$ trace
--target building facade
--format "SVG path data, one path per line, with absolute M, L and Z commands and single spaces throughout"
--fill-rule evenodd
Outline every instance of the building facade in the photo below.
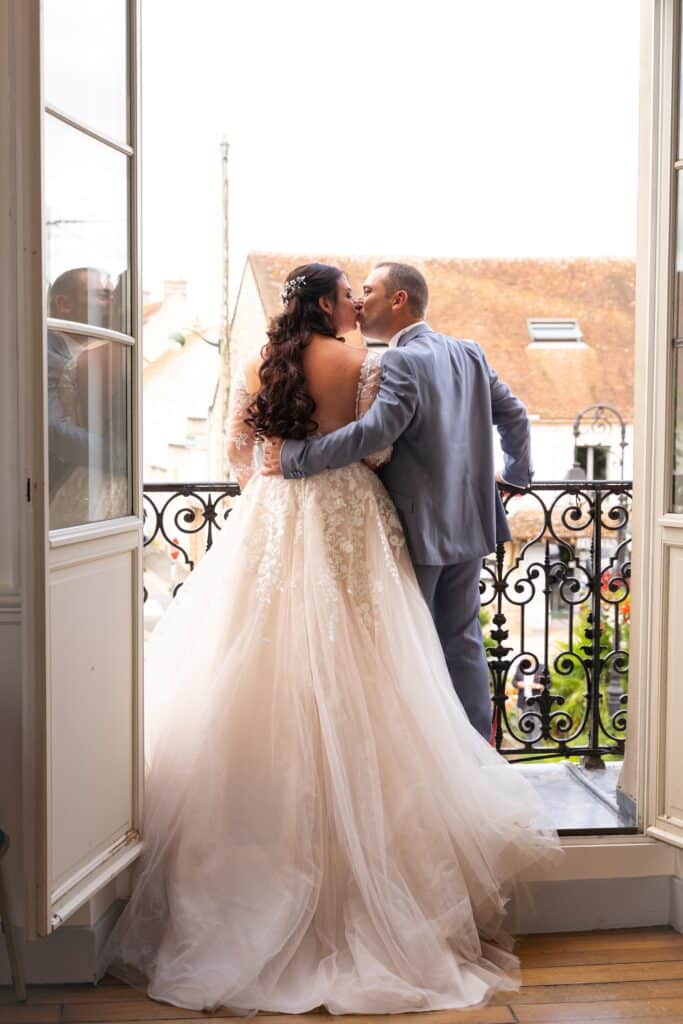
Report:
M 416 262 L 429 282 L 430 298 L 427 319 L 434 329 L 455 338 L 470 338 L 481 344 L 497 373 L 527 405 L 532 425 L 535 477 L 540 480 L 563 479 L 576 464 L 592 479 L 630 479 L 633 469 L 633 399 L 635 267 L 631 261 L 603 260 L 493 260 L 439 259 Z M 268 320 L 281 310 L 280 291 L 290 269 L 315 259 L 344 268 L 355 294 L 360 294 L 363 279 L 377 259 L 331 254 L 320 256 L 276 253 L 250 253 L 244 265 L 230 333 L 230 357 L 232 370 L 257 354 L 265 342 Z M 347 341 L 354 345 L 374 344 L 354 331 Z M 616 412 L 596 417 L 597 405 L 607 405 Z M 575 419 L 586 409 L 583 417 L 574 436 Z

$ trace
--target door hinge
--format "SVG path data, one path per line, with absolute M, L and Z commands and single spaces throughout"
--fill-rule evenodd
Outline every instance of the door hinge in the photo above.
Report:
M 27 478 L 26 491 L 26 498 L 27 502 L 31 503 L 32 484 L 31 477 Z

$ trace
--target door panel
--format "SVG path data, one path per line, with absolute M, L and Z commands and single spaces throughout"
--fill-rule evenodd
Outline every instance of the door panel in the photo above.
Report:
M 648 835 L 680 847 L 683 843 L 683 676 L 681 671 L 683 649 L 683 516 L 677 514 L 677 374 L 683 319 L 681 283 L 683 279 L 683 162 L 679 157 L 681 0 L 673 0 L 643 12 L 650 29 L 644 36 L 652 75 L 641 108 L 643 131 L 641 150 L 641 217 L 639 261 L 639 295 L 636 388 L 638 414 L 637 465 L 634 484 L 641 505 L 638 543 L 634 547 L 636 629 L 632 637 L 643 693 L 643 779 L 647 805 L 645 825 Z
M 120 550 L 103 554 L 100 541 L 60 549 L 50 573 L 49 599 L 49 738 L 48 809 L 52 841 L 50 851 L 50 891 L 66 892 L 87 866 L 134 831 L 132 802 L 134 738 L 131 692 L 134 686 L 134 634 L 130 601 L 136 590 L 137 529 L 116 538 Z
M 128 865 L 141 851 L 142 771 L 142 536 L 140 467 L 141 307 L 139 220 L 139 0 L 104 0 L 96 5 L 84 0 L 30 0 L 39 29 L 43 99 L 41 143 L 42 275 L 43 326 L 34 395 L 44 426 L 36 445 L 37 479 L 47 481 L 34 505 L 35 535 L 43 543 L 35 580 L 36 665 L 29 703 L 34 709 L 26 745 L 32 752 L 32 782 L 38 814 L 30 826 L 34 868 L 28 892 L 35 934 L 48 934 Z

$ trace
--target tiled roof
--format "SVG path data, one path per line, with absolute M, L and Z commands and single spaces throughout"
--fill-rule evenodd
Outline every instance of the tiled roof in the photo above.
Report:
M 143 325 L 148 321 L 150 317 L 157 313 L 162 308 L 162 300 L 157 300 L 153 301 L 148 301 L 143 304 Z
M 631 260 L 557 260 L 437 259 L 413 262 L 424 272 L 431 292 L 427 319 L 434 329 L 454 337 L 472 338 L 482 345 L 494 369 L 526 403 L 530 413 L 546 421 L 571 421 L 582 408 L 600 402 L 615 405 L 627 421 L 632 421 L 635 266 Z M 279 296 L 285 275 L 294 267 L 314 259 L 343 267 L 355 292 L 377 258 L 322 254 L 310 255 L 253 252 L 248 258 L 267 317 L 282 309 Z M 527 318 L 564 317 L 577 319 L 586 345 L 572 350 L 567 348 L 529 347 Z

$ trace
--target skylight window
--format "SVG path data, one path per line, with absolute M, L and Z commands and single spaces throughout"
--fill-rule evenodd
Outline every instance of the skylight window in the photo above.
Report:
M 570 318 L 528 318 L 527 325 L 530 341 L 530 345 L 548 347 L 585 347 L 585 343 L 577 320 Z

